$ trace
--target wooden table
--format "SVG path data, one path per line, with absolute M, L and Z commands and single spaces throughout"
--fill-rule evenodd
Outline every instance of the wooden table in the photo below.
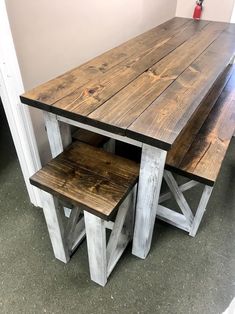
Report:
M 71 140 L 69 125 L 77 126 L 142 148 L 141 166 L 137 202 L 135 227 L 133 245 L 133 254 L 142 258 L 146 257 L 150 248 L 158 201 L 167 151 L 169 150 L 200 107 L 201 102 L 230 61 L 235 51 L 235 26 L 231 24 L 205 21 L 196 21 L 189 19 L 175 18 L 139 36 L 52 80 L 25 93 L 21 98 L 22 102 L 31 106 L 44 110 L 48 135 L 53 156 L 58 155 Z M 44 211 L 48 225 L 55 254 L 59 259 L 63 260 L 63 243 L 61 243 L 60 227 L 52 201 L 47 199 L 51 209 Z

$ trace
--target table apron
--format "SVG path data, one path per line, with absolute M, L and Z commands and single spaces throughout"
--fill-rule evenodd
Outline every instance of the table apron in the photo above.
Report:
M 126 136 L 124 136 L 110 132 L 86 124 L 67 118 L 57 115 L 56 116 L 57 120 L 83 129 L 102 135 L 107 137 L 110 138 L 123 142 L 139 147 L 143 147 L 143 143 L 139 141 L 132 139 Z

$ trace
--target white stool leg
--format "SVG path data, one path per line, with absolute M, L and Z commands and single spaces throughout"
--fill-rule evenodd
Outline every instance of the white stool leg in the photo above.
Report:
M 105 286 L 107 279 L 107 270 L 106 247 L 106 235 L 105 224 L 104 220 L 86 211 L 84 211 L 85 224 L 87 244 L 88 252 L 89 266 L 91 279 L 102 286 Z
M 68 247 L 65 238 L 63 225 L 62 223 L 60 214 L 58 208 L 59 207 L 57 199 L 55 198 L 51 195 L 47 193 L 42 191 L 43 199 L 43 210 L 48 230 L 53 249 L 55 257 L 61 261 L 65 263 L 67 263 L 70 259 Z

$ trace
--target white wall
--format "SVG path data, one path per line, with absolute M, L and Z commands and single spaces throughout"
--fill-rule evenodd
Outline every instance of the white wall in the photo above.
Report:
M 6 0 L 6 3 L 13 36 L 18 57 L 25 89 L 29 89 L 60 74 L 125 41 L 175 16 L 176 0 L 85 0 L 10 0 Z M 48 155 L 48 147 L 41 112 L 32 108 L 31 113 L 41 156 L 45 160 Z
M 205 0 L 203 5 L 204 9 L 203 10 L 202 19 L 209 20 L 221 21 L 225 22 L 229 22 L 231 18 L 235 1 L 233 0 Z M 177 3 L 176 16 L 183 17 L 192 17 L 195 5 L 196 0 L 177 0 Z

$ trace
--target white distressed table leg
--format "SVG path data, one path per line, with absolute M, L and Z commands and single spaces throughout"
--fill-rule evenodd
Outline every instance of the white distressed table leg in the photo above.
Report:
M 91 279 L 95 282 L 105 287 L 107 280 L 107 270 L 106 247 L 106 238 L 105 221 L 100 218 L 86 211 L 84 211 L 85 224 L 87 244 L 88 252 L 89 266 Z
M 44 214 L 48 229 L 49 234 L 51 241 L 55 257 L 63 262 L 67 263 L 69 260 L 69 252 L 68 247 L 66 242 L 63 228 L 59 211 L 57 209 L 56 199 L 47 193 L 43 193 L 45 199 L 43 199 L 44 206 L 43 207 Z M 52 155 L 52 157 L 55 157 L 63 151 L 64 147 L 66 147 L 71 141 L 70 127 L 58 122 L 55 115 L 44 111 L 44 117 L 50 146 Z M 63 209 L 66 210 L 66 208 Z
M 134 233 L 132 253 L 137 256 L 144 259 L 147 255 L 150 249 L 156 214 L 161 185 L 162 181 L 165 162 L 166 156 L 166 151 L 144 144 L 142 150 L 140 173 L 137 199 L 136 216 Z
M 50 146 L 52 157 L 54 158 L 64 150 L 67 146 L 71 144 L 72 140 L 71 134 L 70 125 L 59 121 L 57 120 L 56 115 L 48 112 L 44 112 L 44 118 L 46 126 L 48 138 Z M 66 207 L 64 207 L 65 217 L 69 217 L 71 213 L 71 209 Z
M 64 230 L 59 211 L 58 201 L 49 194 L 43 191 L 42 190 L 43 200 L 43 210 L 48 230 L 53 249 L 55 257 L 61 261 L 65 263 L 66 263 L 70 260 L 67 244 L 65 240 L 64 234 Z
M 71 142 L 72 141 L 71 136 L 70 125 L 58 121 L 55 114 L 50 113 L 44 111 L 44 118 L 46 126 L 48 138 L 50 146 L 51 152 L 53 158 L 55 157 L 63 151 L 63 149 L 67 147 Z
M 203 191 L 203 193 L 198 206 L 191 229 L 189 235 L 193 237 L 196 235 L 198 229 L 205 211 L 206 209 L 207 204 L 211 195 L 213 188 L 214 187 L 208 186 L 206 185 Z

